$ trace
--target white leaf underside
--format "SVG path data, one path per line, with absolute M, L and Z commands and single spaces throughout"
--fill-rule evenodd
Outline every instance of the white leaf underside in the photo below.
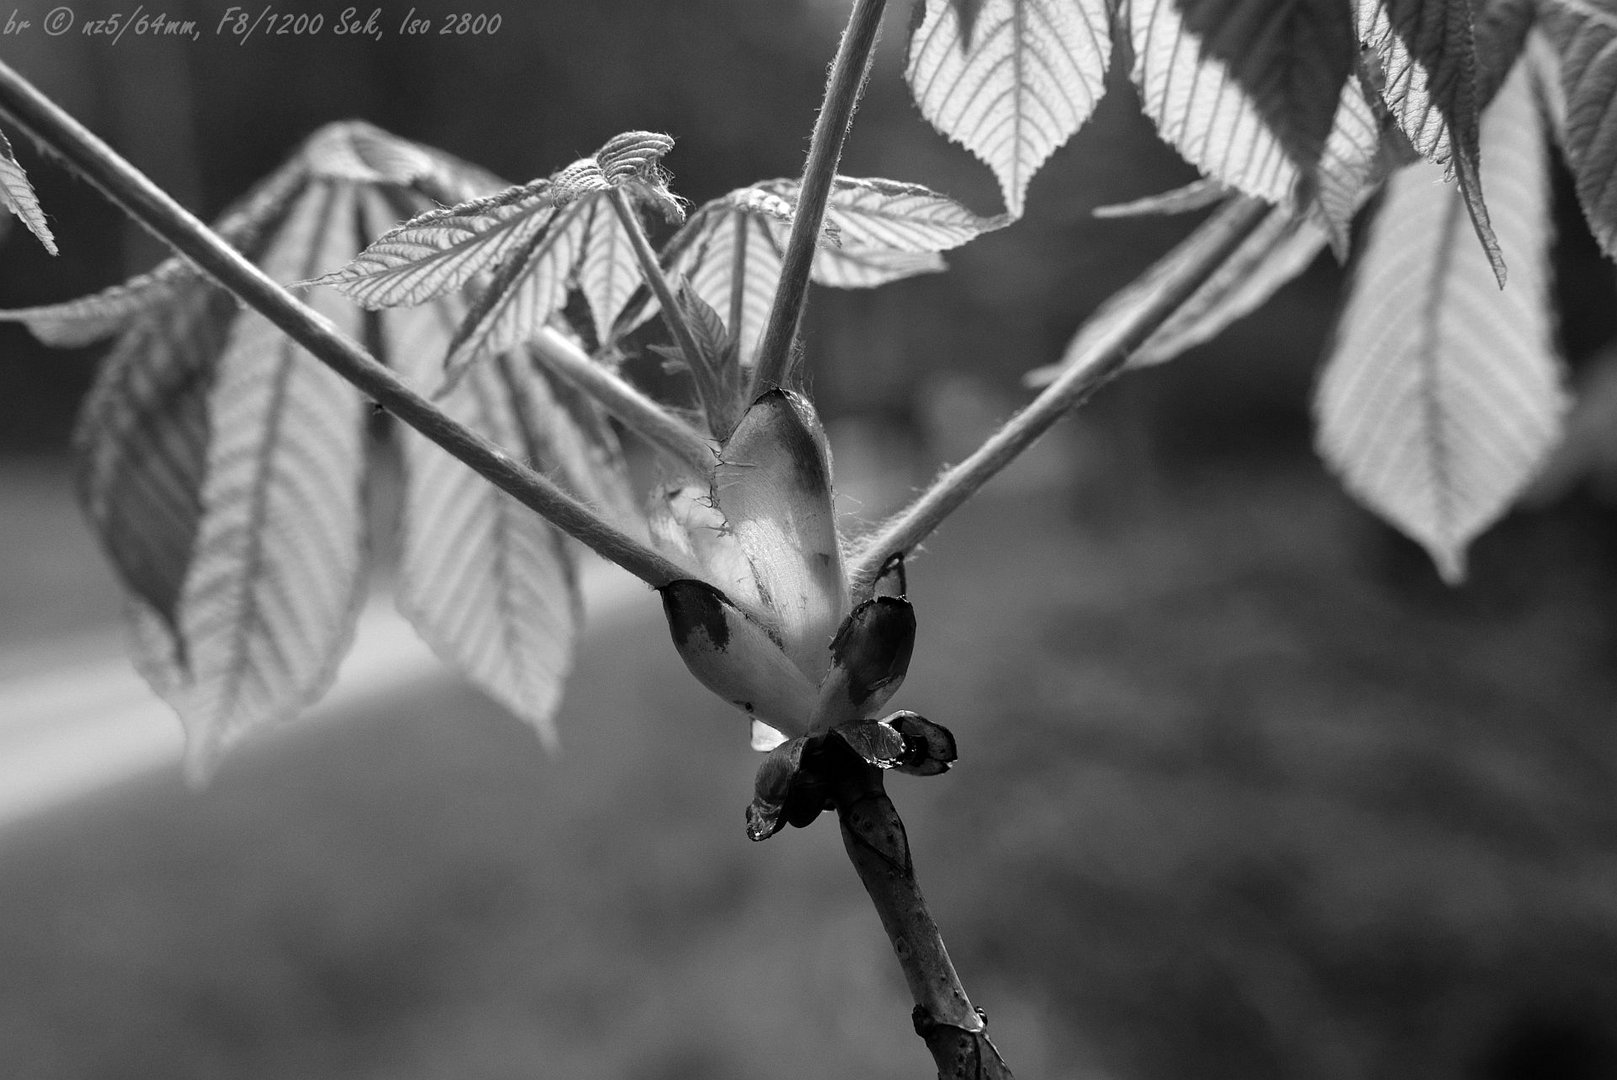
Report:
M 1432 165 L 1412 165 L 1394 176 L 1362 260 L 1316 399 L 1317 441 L 1321 453 L 1357 497 L 1427 548 L 1446 580 L 1461 579 L 1467 544 L 1504 512 L 1556 440 L 1564 404 L 1551 315 L 1548 251 L 1551 238 L 1546 157 L 1540 119 L 1525 71 L 1515 73 L 1484 116 L 1482 143 L 1487 158 L 1499 241 L 1515 269 L 1508 289 L 1499 292 L 1487 261 L 1471 242 L 1462 195 Z
M 363 592 L 364 402 L 357 391 L 256 314 L 242 314 L 221 357 L 208 401 L 211 436 L 203 495 L 204 514 L 177 613 L 186 662 L 182 690 L 171 699 L 188 727 L 188 763 L 195 774 L 208 771 L 224 750 L 254 729 L 287 718 L 323 694 L 350 642 Z M 267 274 L 284 280 L 300 277 L 347 257 L 356 236 L 351 193 L 344 184 L 314 185 L 292 209 L 263 264 Z M 311 306 L 351 336 L 360 332 L 358 312 L 338 295 L 322 289 L 307 297 Z
M 911 41 L 906 77 L 919 110 L 932 125 L 990 166 L 999 181 L 1007 210 L 1014 219 L 1022 215 L 1028 183 L 1044 162 L 1083 125 L 1104 93 L 1106 68 L 1111 53 L 1110 16 L 1103 0 L 984 0 L 966 47 L 958 14 L 950 0 L 926 0 L 925 14 Z
M 0 200 L 33 234 L 51 255 L 57 255 L 59 252 L 34 188 L 27 178 L 25 170 L 16 159 L 9 142 L 4 135 L 0 133 Z
M 1560 58 L 1562 99 L 1565 103 L 1562 144 L 1576 183 L 1579 200 L 1591 230 L 1607 257 L 1617 259 L 1617 105 L 1617 15 L 1617 6 L 1597 0 L 1546 0 L 1540 16 Z

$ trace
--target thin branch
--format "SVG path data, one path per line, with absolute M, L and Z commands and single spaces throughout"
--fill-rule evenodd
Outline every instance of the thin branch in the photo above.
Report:
M 1012 1075 L 985 1032 L 985 1016 L 971 1005 L 919 889 L 903 823 L 884 788 L 882 771 L 860 761 L 839 786 L 835 799 L 845 850 L 870 896 L 901 965 L 915 1005 L 912 1016 L 917 1034 L 923 1038 L 937 1065 L 940 1080 L 1012 1080 Z
M 656 588 L 677 579 L 699 576 L 618 530 L 560 487 L 518 462 L 494 443 L 450 419 L 317 313 L 310 310 L 180 206 L 172 198 L 8 66 L 0 62 L 0 110 L 96 186 L 123 211 L 195 264 L 204 274 L 271 321 L 295 341 L 390 412 L 567 533 Z
M 793 351 L 806 298 L 812 264 L 819 240 L 828 199 L 851 121 L 869 69 L 886 0 L 856 0 L 835 57 L 813 133 L 777 288 L 766 329 L 760 342 L 750 398 L 756 396 L 768 387 L 784 385 L 789 378 Z
M 625 192 L 615 188 L 608 194 L 612 206 L 629 237 L 644 279 L 657 298 L 664 323 L 669 327 L 685 361 L 692 371 L 697 394 L 714 435 L 722 438 L 728 436 L 735 402 L 712 400 L 719 386 L 710 372 L 698 370 L 707 360 L 686 317 L 684 308 L 679 302 L 644 231 L 641 221 Z
M 546 326 L 531 343 L 532 350 L 549 371 L 574 385 L 594 399 L 613 417 L 654 447 L 665 452 L 700 476 L 708 474 L 713 468 L 715 457 L 712 445 L 695 429 L 602 364 L 595 361 L 564 335 Z
M 1143 294 L 1139 305 L 1116 314 L 1107 330 L 1070 362 L 1042 392 L 964 460 L 941 473 L 932 486 L 861 545 L 850 566 L 850 579 L 855 600 L 866 596 L 880 568 L 893 555 L 910 551 L 989 479 L 1007 466 L 1058 419 L 1085 401 L 1098 387 L 1122 370 L 1132 352 L 1204 284 L 1262 221 L 1271 208 L 1260 200 L 1241 196 L 1205 223 L 1198 231 L 1144 273 L 1157 279 L 1157 288 Z

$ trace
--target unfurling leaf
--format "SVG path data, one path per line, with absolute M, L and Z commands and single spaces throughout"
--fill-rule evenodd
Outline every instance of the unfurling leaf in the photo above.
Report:
M 1167 141 L 1210 178 L 1272 202 L 1288 201 L 1302 176 L 1311 182 L 1340 109 L 1355 57 L 1351 12 L 1338 0 L 1136 0 L 1128 6 L 1128 26 L 1134 53 L 1133 79 L 1145 109 Z
M 1431 163 L 1449 166 L 1457 180 L 1467 211 L 1498 283 L 1503 287 L 1506 265 L 1484 204 L 1479 168 L 1477 73 L 1475 38 L 1470 0 L 1357 0 L 1357 30 L 1375 68 L 1375 83 L 1394 120 L 1416 150 Z
M 1597 0 L 1547 0 L 1540 6 L 1540 20 L 1560 60 L 1561 90 L 1566 105 L 1562 146 L 1575 180 L 1578 197 L 1591 231 L 1608 258 L 1617 259 L 1617 115 L 1611 104 L 1617 97 L 1617 6 Z
M 1516 272 L 1502 294 L 1467 236 L 1464 198 L 1431 166 L 1417 163 L 1394 176 L 1370 237 L 1316 397 L 1318 447 L 1352 493 L 1426 547 L 1447 581 L 1461 579 L 1467 544 L 1498 517 L 1526 484 L 1557 437 L 1564 402 L 1550 306 L 1549 254 L 1551 226 L 1545 140 L 1525 67 L 1507 81 L 1484 117 L 1481 143 L 1488 165 L 1499 239 Z
M 464 287 L 486 273 L 491 279 L 452 339 L 446 364 L 451 381 L 480 357 L 495 355 L 532 338 L 560 311 L 574 282 L 583 289 L 599 333 L 612 325 L 638 278 L 630 241 L 604 197 L 617 189 L 629 193 L 636 202 L 655 206 L 673 220 L 683 215 L 679 202 L 668 190 L 659 159 L 673 146 L 668 136 L 632 131 L 612 139 L 597 152 L 543 179 L 418 215 L 382 235 L 353 260 L 313 281 L 336 286 L 361 305 L 374 309 L 417 304 Z
M 934 127 L 963 146 L 990 167 L 998 178 L 1007 210 L 1013 219 L 1021 217 L 1030 179 L 1057 148 L 1079 130 L 1103 95 L 1111 47 L 1109 6 L 1102 0 L 984 0 L 974 24 L 968 30 L 951 0 L 925 0 L 925 16 L 911 39 L 906 77 L 919 110 Z
M 60 254 L 36 194 L 22 166 L 16 159 L 9 140 L 0 132 L 0 202 L 20 220 L 51 255 Z
M 685 281 L 721 318 L 738 343 L 738 354 L 749 367 L 767 321 L 779 276 L 799 181 L 778 179 L 737 190 L 702 206 L 667 244 L 662 257 L 668 276 Z M 826 229 L 834 241 L 821 244 L 810 267 L 815 283 L 842 288 L 873 287 L 903 278 L 944 269 L 940 254 L 1007 223 L 1006 217 L 982 218 L 945 196 L 918 185 L 878 179 L 835 178 L 826 211 Z M 629 305 L 616 331 L 625 334 L 655 313 L 654 300 L 644 293 L 640 303 Z

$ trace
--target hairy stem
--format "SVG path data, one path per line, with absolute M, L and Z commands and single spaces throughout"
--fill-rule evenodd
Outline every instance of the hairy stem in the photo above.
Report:
M 856 0 L 835 57 L 813 133 L 776 292 L 758 352 L 751 397 L 755 397 L 768 387 L 785 385 L 790 375 L 794 346 L 806 298 L 813 258 L 818 244 L 827 203 L 851 121 L 868 72 L 886 0 Z
M 932 1053 L 941 1080 L 1011 1080 L 1012 1074 L 985 1033 L 985 1016 L 972 1006 L 948 955 L 938 929 L 928 911 L 918 885 L 903 823 L 885 791 L 881 771 L 862 762 L 840 786 L 834 799 L 846 851 L 873 902 L 898 959 L 915 1005 L 912 1016 L 916 1030 Z
M 556 330 L 546 326 L 531 343 L 534 352 L 548 370 L 586 393 L 629 430 L 699 475 L 710 473 L 715 461 L 712 445 L 698 431 L 603 365 L 592 359 L 572 341 Z
M 1122 370 L 1132 352 L 1206 282 L 1262 221 L 1270 208 L 1260 200 L 1241 196 L 1204 224 L 1200 230 L 1144 273 L 1156 280 L 1156 287 L 1141 294 L 1140 303 L 1114 313 L 1104 333 L 1097 334 L 1091 345 L 1074 356 L 1044 390 L 964 460 L 942 472 L 930 487 L 862 544 L 850 565 L 850 579 L 855 601 L 866 596 L 882 565 L 894 555 L 909 552 L 994 475 L 1007 466 L 1065 413 L 1083 403 L 1101 385 Z
M 197 266 L 204 274 L 258 312 L 376 402 L 518 500 L 603 556 L 655 587 L 697 575 L 615 528 L 562 488 L 518 462 L 497 445 L 448 417 L 318 314 L 310 310 L 180 206 L 172 198 L 8 66 L 0 62 L 0 111 L 61 157 L 131 217 Z
M 735 402 L 716 399 L 720 385 L 707 368 L 707 356 L 703 353 L 681 306 L 644 231 L 641 221 L 625 192 L 615 188 L 609 195 L 612 207 L 629 236 L 643 278 L 657 299 L 664 323 L 668 326 L 693 376 L 697 394 L 713 434 L 720 438 L 728 437 L 735 418 Z

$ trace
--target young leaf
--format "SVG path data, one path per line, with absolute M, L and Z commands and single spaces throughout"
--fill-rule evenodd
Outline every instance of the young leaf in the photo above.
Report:
M 38 198 L 21 165 L 16 159 L 9 140 L 0 132 L 0 202 L 16 216 L 28 228 L 52 256 L 59 253 Z
M 985 0 L 969 30 L 950 0 L 925 0 L 925 16 L 911 39 L 906 78 L 921 113 L 934 127 L 969 150 L 996 173 L 1010 217 L 1020 218 L 1030 179 L 1055 150 L 1082 127 L 1103 94 L 1111 48 L 1110 19 L 1105 0 Z
M 482 272 L 493 276 L 452 341 L 446 364 L 452 381 L 476 358 L 496 353 L 528 339 L 559 312 L 576 277 L 583 286 L 598 327 L 611 325 L 622 302 L 629 275 L 637 274 L 628 237 L 601 197 L 618 188 L 678 219 L 683 209 L 668 191 L 659 160 L 673 145 L 667 136 L 632 131 L 611 140 L 595 153 L 544 179 L 417 216 L 381 236 L 353 260 L 311 283 L 334 285 L 363 306 L 374 309 L 421 303 L 465 286 Z
M 825 212 L 827 241 L 817 250 L 811 271 L 816 283 L 841 288 L 872 287 L 903 278 L 944 269 L 940 254 L 1007 223 L 1008 217 L 981 218 L 951 199 L 918 185 L 837 176 Z M 749 366 L 766 323 L 780 270 L 799 182 L 781 178 L 734 191 L 699 208 L 666 246 L 662 258 L 670 278 L 683 278 L 701 299 L 719 313 L 739 342 L 739 354 Z M 615 331 L 621 336 L 655 313 L 654 300 L 646 296 L 625 311 Z
M 1133 78 L 1145 108 L 1164 138 L 1209 177 L 1277 204 L 1290 196 L 1299 176 L 1312 176 L 1330 134 L 1355 57 L 1352 17 L 1339 0 L 1138 0 L 1128 5 L 1129 33 L 1134 52 Z
M 570 552 L 564 540 L 546 521 L 491 485 L 413 430 L 400 430 L 406 479 L 397 606 L 438 656 L 486 694 L 535 727 L 546 743 L 554 744 L 553 714 L 562 694 L 581 617 L 580 599 Z M 519 354 L 507 353 L 472 368 L 438 403 L 449 415 L 544 468 L 555 464 L 538 458 L 519 406 L 520 385 L 536 379 Z M 437 379 L 437 361 L 455 325 L 452 301 L 388 312 L 382 319 L 384 349 L 413 381 L 429 386 Z M 554 406 L 546 419 L 553 423 L 566 422 Z
M 1373 59 L 1380 93 L 1395 121 L 1417 151 L 1430 162 L 1450 167 L 1456 179 L 1474 228 L 1501 288 L 1505 279 L 1505 263 L 1484 202 L 1479 171 L 1477 72 L 1475 40 L 1470 0 L 1357 0 L 1357 25 L 1359 37 Z
M 261 316 L 250 314 L 236 321 L 228 347 L 218 359 L 208 402 L 210 438 L 202 497 L 204 511 L 177 609 L 190 683 L 174 703 L 189 731 L 188 761 L 193 772 L 207 772 L 229 745 L 259 726 L 289 717 L 323 693 L 350 641 L 363 591 L 364 403 L 358 391 L 293 343 Z M 305 276 L 348 255 L 356 235 L 353 205 L 343 185 L 315 185 L 294 204 L 265 259 L 265 271 L 284 280 Z M 308 302 L 350 335 L 359 332 L 358 312 L 333 292 L 318 292 Z
M 1527 482 L 1557 436 L 1564 402 L 1550 306 L 1549 254 L 1551 225 L 1545 146 L 1541 121 L 1526 71 L 1520 68 L 1505 85 L 1485 115 L 1481 142 L 1489 164 L 1499 239 L 1517 271 L 1503 294 L 1465 234 L 1465 199 L 1429 165 L 1412 165 L 1394 176 L 1370 237 L 1316 398 L 1317 446 L 1351 492 L 1427 548 L 1445 579 L 1458 582 L 1464 575 L 1464 553 L 1469 541 L 1495 520 Z
M 1590 230 L 1608 258 L 1617 259 L 1617 120 L 1613 119 L 1612 102 L 1617 96 L 1617 6 L 1592 0 L 1545 0 L 1540 9 L 1540 20 L 1560 60 L 1562 90 L 1566 106 L 1562 144 Z

